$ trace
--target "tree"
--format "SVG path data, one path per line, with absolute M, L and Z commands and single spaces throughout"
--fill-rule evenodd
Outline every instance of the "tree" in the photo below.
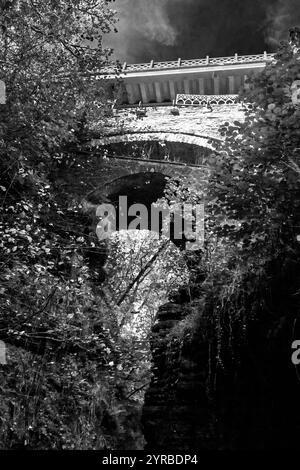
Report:
M 1 366 L 1 447 L 6 448 L 101 448 L 119 445 L 120 433 L 117 410 L 126 415 L 126 410 L 117 395 L 114 379 L 113 364 L 118 353 L 111 333 L 105 326 L 105 314 L 99 289 L 93 281 L 92 271 L 84 254 L 91 249 L 104 251 L 86 231 L 89 221 L 81 214 L 79 203 L 58 189 L 53 175 L 58 165 L 79 165 L 76 157 L 67 151 L 67 144 L 77 141 L 78 131 L 96 115 L 99 121 L 103 121 L 107 103 L 104 89 L 92 74 L 108 61 L 109 51 L 102 48 L 102 35 L 114 24 L 114 13 L 110 10 L 108 1 L 76 0 L 70 3 L 62 0 L 21 0 L 1 3 L 0 58 L 0 79 L 5 82 L 7 91 L 7 104 L 0 105 L 1 211 L 0 227 L 1 265 L 0 320 L 1 340 L 6 343 L 8 360 L 6 365 Z
M 268 249 L 273 241 L 284 250 L 295 245 L 299 212 L 299 180 L 296 169 L 299 165 L 299 154 L 300 142 L 299 125 L 300 107 L 292 102 L 293 85 L 300 76 L 300 60 L 299 50 L 294 51 L 291 44 L 285 43 L 277 53 L 273 62 L 250 82 L 250 89 L 241 96 L 249 106 L 244 123 L 236 122 L 232 125 L 226 122 L 222 129 L 226 141 L 219 147 L 220 155 L 216 162 L 211 189 L 211 194 L 217 195 L 218 200 L 210 204 L 213 213 L 219 217 L 225 213 L 227 219 L 234 219 L 236 223 L 232 226 L 227 225 L 224 229 L 242 243 L 243 249 L 248 250 Z
M 283 43 L 273 61 L 259 74 L 249 79 L 248 88 L 240 93 L 246 110 L 244 122 L 224 123 L 220 130 L 225 140 L 217 146 L 215 155 L 208 158 L 211 172 L 207 184 L 203 184 L 204 192 L 196 194 L 205 205 L 205 243 L 203 252 L 191 254 L 189 262 L 195 265 L 195 277 L 191 276 L 191 284 L 199 272 L 199 280 L 191 290 L 192 296 L 190 310 L 195 316 L 183 321 L 177 330 L 184 334 L 186 324 L 193 335 L 201 334 L 199 330 L 207 332 L 207 340 L 216 345 L 217 363 L 223 368 L 225 358 L 234 357 L 235 352 L 229 353 L 232 347 L 239 346 L 243 338 L 247 341 L 246 331 L 249 324 L 255 318 L 262 321 L 272 311 L 273 317 L 269 327 L 271 331 L 275 324 L 286 320 L 290 321 L 297 317 L 299 309 L 299 255 L 300 181 L 299 177 L 300 133 L 300 105 L 293 97 L 299 94 L 296 86 L 300 76 L 300 48 L 292 41 Z M 174 197 L 176 202 L 190 199 L 181 186 Z M 277 300 L 274 305 L 272 298 Z M 225 357 L 221 357 L 222 350 Z
M 129 230 L 113 234 L 110 241 L 110 250 L 106 266 L 107 277 L 102 287 L 105 292 L 108 309 L 111 311 L 110 318 L 113 319 L 120 352 L 119 359 L 119 380 L 123 385 L 127 395 L 142 401 L 144 392 L 149 383 L 151 371 L 150 337 L 159 307 L 168 301 L 169 295 L 181 286 L 188 284 L 188 273 L 183 256 L 175 246 L 167 239 L 155 239 L 155 233 L 144 230 Z
M 292 101 L 293 83 L 300 78 L 300 51 L 288 42 L 284 42 L 273 60 L 260 74 L 249 79 L 249 88 L 240 93 L 246 107 L 245 122 L 224 123 L 221 129 L 225 139 L 216 149 L 218 153 L 215 157 L 205 205 L 206 211 L 205 251 L 201 261 L 205 266 L 207 277 L 201 288 L 201 298 L 206 297 L 206 310 L 215 323 L 215 331 L 222 336 L 220 326 L 224 320 L 239 322 L 244 329 L 249 321 L 269 303 L 266 293 L 281 283 L 285 293 L 286 311 L 277 314 L 296 316 L 295 305 L 298 301 L 297 286 L 299 262 L 299 244 L 296 239 L 299 232 L 300 200 L 300 183 L 298 175 L 300 139 L 300 106 Z M 284 288 L 284 284 L 290 275 L 295 278 Z
M 26 165 L 26 159 L 34 157 L 42 161 L 47 152 L 58 148 L 62 142 L 74 140 L 77 128 L 83 117 L 87 120 L 96 112 L 98 117 L 105 107 L 104 90 L 100 83 L 96 81 L 92 73 L 98 71 L 107 61 L 110 51 L 102 48 L 102 34 L 109 31 L 114 22 L 114 14 L 108 7 L 108 1 L 77 0 L 71 3 L 63 0 L 48 0 L 42 3 L 34 0 L 20 0 L 2 3 L 1 15 L 0 54 L 0 77 L 7 85 L 7 104 L 1 107 L 1 153 L 9 156 L 11 163 L 15 169 L 15 160 L 21 160 L 21 165 Z
M 194 444 L 203 445 L 203 436 L 209 436 L 207 446 L 235 449 L 260 448 L 296 448 L 299 417 L 297 376 L 290 363 L 289 351 L 294 338 L 295 320 L 299 318 L 300 248 L 298 240 L 300 208 L 299 150 L 300 146 L 300 106 L 293 97 L 295 83 L 300 79 L 300 62 L 299 45 L 284 43 L 276 56 L 274 62 L 250 81 L 250 90 L 242 93 L 247 110 L 245 122 L 225 123 L 222 127 L 224 142 L 216 148 L 217 153 L 211 164 L 211 174 L 205 197 L 205 243 L 203 252 L 193 260 L 203 271 L 204 276 L 193 291 L 187 317 L 176 325 L 172 332 L 175 345 L 170 342 L 165 346 L 169 358 L 177 355 L 180 344 L 187 358 L 198 365 L 194 368 L 202 379 L 197 389 L 206 394 L 200 400 L 208 409 L 206 424 L 200 423 L 201 440 Z M 172 378 L 171 373 L 159 357 L 156 364 L 158 368 L 154 389 Z M 175 399 L 168 392 L 165 401 L 170 403 L 170 412 L 182 396 L 175 392 Z M 173 370 L 179 367 L 178 381 L 185 371 L 180 363 L 174 363 Z M 192 410 L 194 406 L 192 398 L 189 403 Z

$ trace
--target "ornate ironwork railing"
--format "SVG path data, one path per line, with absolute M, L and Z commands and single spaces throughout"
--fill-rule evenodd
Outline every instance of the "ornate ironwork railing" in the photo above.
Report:
M 265 62 L 271 62 L 274 58 L 274 54 L 270 54 L 265 51 L 263 54 L 245 55 L 238 56 L 240 55 L 236 54 L 233 56 L 212 58 L 208 56 L 206 58 L 198 59 L 190 59 L 186 60 L 178 59 L 174 61 L 156 62 L 153 60 L 147 63 L 131 64 L 124 63 L 121 72 L 123 73 L 156 70 L 179 69 L 195 67 L 216 66 L 220 65 L 249 64 Z M 101 70 L 101 74 L 113 73 L 113 69 L 107 67 Z
M 222 105 L 223 104 L 234 104 L 238 103 L 239 95 L 234 94 L 214 95 L 207 95 L 185 94 L 177 94 L 175 104 L 179 106 L 182 105 L 186 106 L 190 105 L 194 106 L 210 104 Z

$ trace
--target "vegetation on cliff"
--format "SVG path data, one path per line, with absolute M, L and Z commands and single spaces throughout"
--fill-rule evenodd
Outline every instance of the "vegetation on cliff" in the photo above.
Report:
M 299 406 L 297 402 L 298 378 L 291 362 L 291 347 L 299 315 L 300 249 L 299 241 L 300 189 L 299 152 L 300 146 L 300 105 L 295 98 L 300 77 L 300 57 L 299 44 L 285 42 L 277 53 L 274 62 L 266 67 L 264 71 L 249 80 L 247 88 L 240 94 L 247 106 L 245 122 L 224 123 L 221 130 L 226 140 L 216 148 L 216 155 L 210 158 L 212 173 L 205 205 L 206 227 L 204 251 L 193 259 L 194 273 L 190 285 L 193 300 L 185 306 L 187 315 L 170 333 L 165 345 L 166 354 L 175 357 L 175 363 L 170 362 L 167 367 L 174 369 L 179 367 L 174 352 L 174 337 L 177 341 L 175 350 L 181 349 L 190 361 L 195 360 L 200 349 L 206 351 L 197 367 L 205 370 L 206 402 L 209 417 L 199 427 L 206 436 L 207 441 L 198 444 L 220 448 L 295 447 L 299 425 Z M 194 351 L 189 357 L 188 351 Z
M 95 248 L 95 241 L 86 230 L 87 220 L 80 213 L 78 203 L 58 190 L 53 176 L 58 165 L 66 167 L 78 164 L 65 150 L 67 144 L 74 143 L 83 127 L 95 114 L 104 116 L 107 104 L 103 87 L 93 81 L 89 73 L 107 63 L 110 51 L 102 49 L 102 35 L 114 27 L 114 14 L 107 2 L 50 0 L 41 2 L 23 0 L 11 2 L 1 2 L 0 63 L 0 79 L 6 83 L 7 102 L 0 106 L 1 224 L 1 274 L 0 311 L 1 339 L 7 345 L 7 364 L 1 366 L 1 448 L 99 448 L 117 446 L 127 432 L 121 424 L 124 411 L 117 393 L 113 367 L 117 353 L 111 332 L 106 328 L 99 293 L 93 282 L 93 270 L 88 265 L 88 251 Z

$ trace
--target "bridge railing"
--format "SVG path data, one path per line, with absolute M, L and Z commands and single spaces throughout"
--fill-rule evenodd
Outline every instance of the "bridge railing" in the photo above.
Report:
M 222 105 L 230 105 L 237 104 L 239 100 L 239 94 L 208 95 L 186 94 L 177 94 L 176 97 L 175 104 L 178 106 L 201 106 L 209 104 Z
M 156 70 L 161 70 L 196 67 L 203 67 L 211 65 L 221 65 L 248 64 L 266 62 L 271 62 L 274 58 L 274 54 L 264 52 L 263 54 L 247 55 L 241 55 L 235 54 L 234 56 L 222 57 L 209 57 L 197 59 L 190 59 L 184 60 L 178 59 L 174 61 L 156 62 L 153 60 L 147 63 L 130 64 L 124 63 L 122 69 L 122 73 Z M 101 70 L 102 74 L 114 72 L 111 68 L 107 67 Z

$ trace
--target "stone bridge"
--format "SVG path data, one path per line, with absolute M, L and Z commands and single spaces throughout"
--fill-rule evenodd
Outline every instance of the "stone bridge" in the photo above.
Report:
M 245 109 L 243 103 L 235 103 L 231 104 L 212 104 L 210 110 L 203 106 L 186 106 L 182 107 L 164 106 L 157 107 L 152 105 L 143 109 L 145 116 L 138 117 L 137 108 L 124 108 L 114 111 L 114 116 L 110 118 L 98 138 L 94 138 L 91 143 L 92 146 L 103 146 L 121 142 L 142 142 L 149 141 L 176 142 L 194 145 L 201 147 L 213 149 L 213 141 L 217 142 L 222 138 L 219 130 L 221 125 L 225 122 L 242 121 L 244 118 L 244 113 Z M 92 131 L 97 132 L 97 124 Z
M 88 144 L 88 149 L 92 150 L 95 162 L 90 180 L 94 187 L 85 197 L 87 204 L 99 205 L 102 201 L 113 202 L 117 205 L 117 199 L 121 196 L 127 196 L 129 204 L 142 204 L 148 208 L 163 196 L 168 177 L 185 182 L 186 186 L 198 191 L 205 198 L 206 189 L 209 182 L 210 169 L 217 154 L 215 147 L 223 138 L 220 132 L 220 126 L 226 122 L 243 121 L 245 111 L 244 104 L 234 99 L 215 101 L 208 106 L 202 97 L 197 104 L 174 106 L 124 106 L 113 110 L 112 116 L 108 118 L 104 126 L 96 123 L 92 129 L 93 138 Z M 83 167 L 80 173 L 87 171 Z
M 90 178 L 97 180 L 99 185 L 94 191 L 93 201 L 96 193 L 99 200 L 103 197 L 109 199 L 112 192 L 113 185 L 118 183 L 119 179 L 135 174 L 138 181 L 140 173 L 146 174 L 159 173 L 168 177 L 183 178 L 196 189 L 203 189 L 208 180 L 212 156 L 216 154 L 214 150 L 216 144 L 221 141 L 220 127 L 224 122 L 243 121 L 245 108 L 242 103 L 212 105 L 210 110 L 203 106 L 185 106 L 180 108 L 172 106 L 149 106 L 142 109 L 142 118 L 138 114 L 141 108 L 127 107 L 115 110 L 102 129 L 96 123 L 92 130 L 94 136 L 87 146 L 99 157 Z M 99 164 L 102 168 L 100 181 L 97 169 Z
M 114 102 L 111 115 L 103 127 L 103 122 L 95 122 L 92 129 L 93 138 L 89 143 L 89 148 L 106 156 L 116 172 L 113 176 L 117 177 L 124 176 L 125 168 L 130 174 L 139 173 L 143 167 L 144 172 L 161 172 L 166 175 L 188 174 L 193 177 L 193 183 L 201 178 L 200 167 L 204 168 L 208 154 L 222 138 L 219 127 L 226 122 L 243 121 L 245 108 L 243 103 L 238 102 L 238 94 L 241 88 L 247 88 L 247 80 L 250 76 L 259 72 L 274 59 L 273 54 L 262 54 L 213 58 L 159 62 L 152 61 L 148 64 L 124 64 L 119 75 L 113 69 L 102 69 L 96 77 L 107 90 Z M 162 152 L 162 146 L 167 147 L 168 152 Z M 193 167 L 192 172 L 184 167 Z

